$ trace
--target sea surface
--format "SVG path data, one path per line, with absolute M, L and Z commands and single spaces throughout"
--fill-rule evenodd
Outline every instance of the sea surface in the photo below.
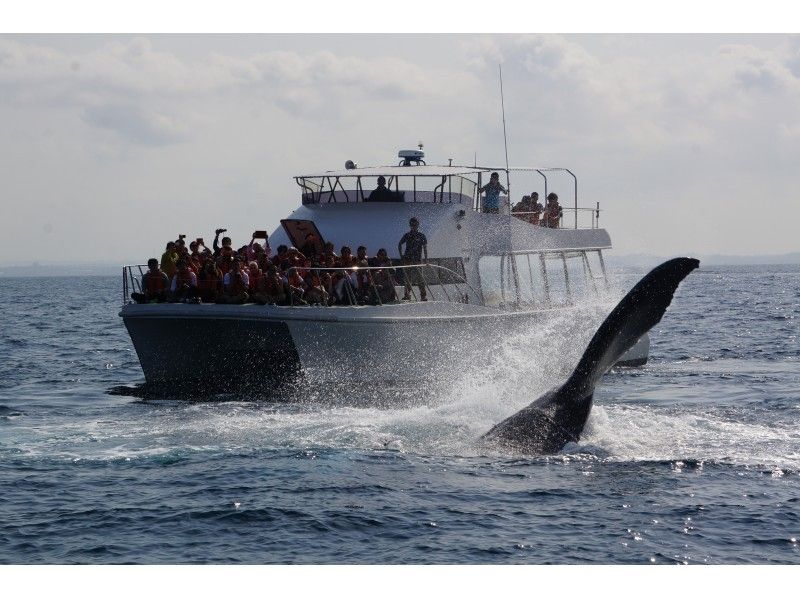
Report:
M 364 405 L 358 386 L 345 383 L 314 389 L 325 402 L 274 402 L 270 396 L 219 397 L 201 402 L 154 400 L 109 393 L 110 388 L 143 383 L 143 374 L 119 315 L 121 278 L 0 278 L 0 563 L 483 563 L 506 564 L 582 563 L 629 564 L 800 563 L 800 266 L 702 267 L 683 283 L 662 322 L 651 332 L 651 359 L 645 367 L 612 370 L 601 383 L 584 437 L 554 457 L 527 458 L 489 451 L 475 442 L 479 435 L 565 378 L 593 331 L 572 334 L 567 327 L 520 331 L 520 337 L 487 351 L 487 361 L 436 392 L 419 392 L 400 407 Z M 642 273 L 640 269 L 617 270 L 606 312 Z

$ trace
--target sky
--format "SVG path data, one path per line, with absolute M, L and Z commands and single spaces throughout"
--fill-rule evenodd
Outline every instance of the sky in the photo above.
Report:
M 397 151 L 424 142 L 428 163 L 482 163 L 495 166 L 505 162 L 497 66 L 502 63 L 510 165 L 569 168 L 579 176 L 579 205 L 602 207 L 601 224 L 609 230 L 617 254 L 773 254 L 799 251 L 800 77 L 800 37 L 783 35 L 497 35 L 294 35 L 0 35 L 0 263 L 69 261 L 139 262 L 161 253 L 166 242 L 181 233 L 210 240 L 216 227 L 227 227 L 236 244 L 247 242 L 253 229 L 274 229 L 301 201 L 293 175 L 340 168 L 348 158 L 362 165 L 396 164 Z M 571 187 L 566 180 L 554 180 L 550 186 L 571 204 Z M 533 181 L 511 180 L 515 200 Z

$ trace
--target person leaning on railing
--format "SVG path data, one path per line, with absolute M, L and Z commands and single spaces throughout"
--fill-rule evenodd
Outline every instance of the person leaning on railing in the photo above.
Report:
M 398 252 L 404 265 L 417 265 L 423 263 L 423 253 L 425 262 L 428 258 L 427 251 L 427 240 L 425 235 L 419 231 L 419 221 L 413 216 L 409 221 L 410 231 L 404 234 L 398 244 Z M 420 268 L 402 268 L 405 289 L 403 300 L 410 300 L 410 295 L 413 283 L 420 289 L 420 301 L 427 301 L 425 284 L 420 272 Z M 405 243 L 405 252 L 402 248 Z
M 131 298 L 138 303 L 157 303 L 166 302 L 168 298 L 168 291 L 170 284 L 169 278 L 166 273 L 162 271 L 156 258 L 152 258 L 148 260 L 148 271 L 142 276 L 141 285 L 142 293 L 131 293 Z

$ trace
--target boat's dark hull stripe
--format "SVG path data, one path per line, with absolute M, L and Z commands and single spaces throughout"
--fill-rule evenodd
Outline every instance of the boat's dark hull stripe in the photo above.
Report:
M 164 388 L 210 391 L 254 386 L 269 388 L 296 375 L 300 367 L 300 361 L 287 325 L 276 321 L 239 321 L 231 319 L 167 318 L 123 318 L 138 356 L 148 384 Z

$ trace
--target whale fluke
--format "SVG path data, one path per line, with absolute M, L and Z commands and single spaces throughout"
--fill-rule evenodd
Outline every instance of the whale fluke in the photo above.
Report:
M 572 374 L 562 386 L 549 391 L 528 406 L 496 425 L 481 437 L 483 441 L 496 447 L 526 454 L 552 454 L 558 452 L 569 442 L 578 440 L 590 413 L 594 389 L 600 379 L 643 335 L 660 321 L 670 303 L 679 284 L 691 271 L 699 267 L 699 260 L 691 258 L 675 258 L 659 265 L 640 280 L 612 311 L 596 332 Z

